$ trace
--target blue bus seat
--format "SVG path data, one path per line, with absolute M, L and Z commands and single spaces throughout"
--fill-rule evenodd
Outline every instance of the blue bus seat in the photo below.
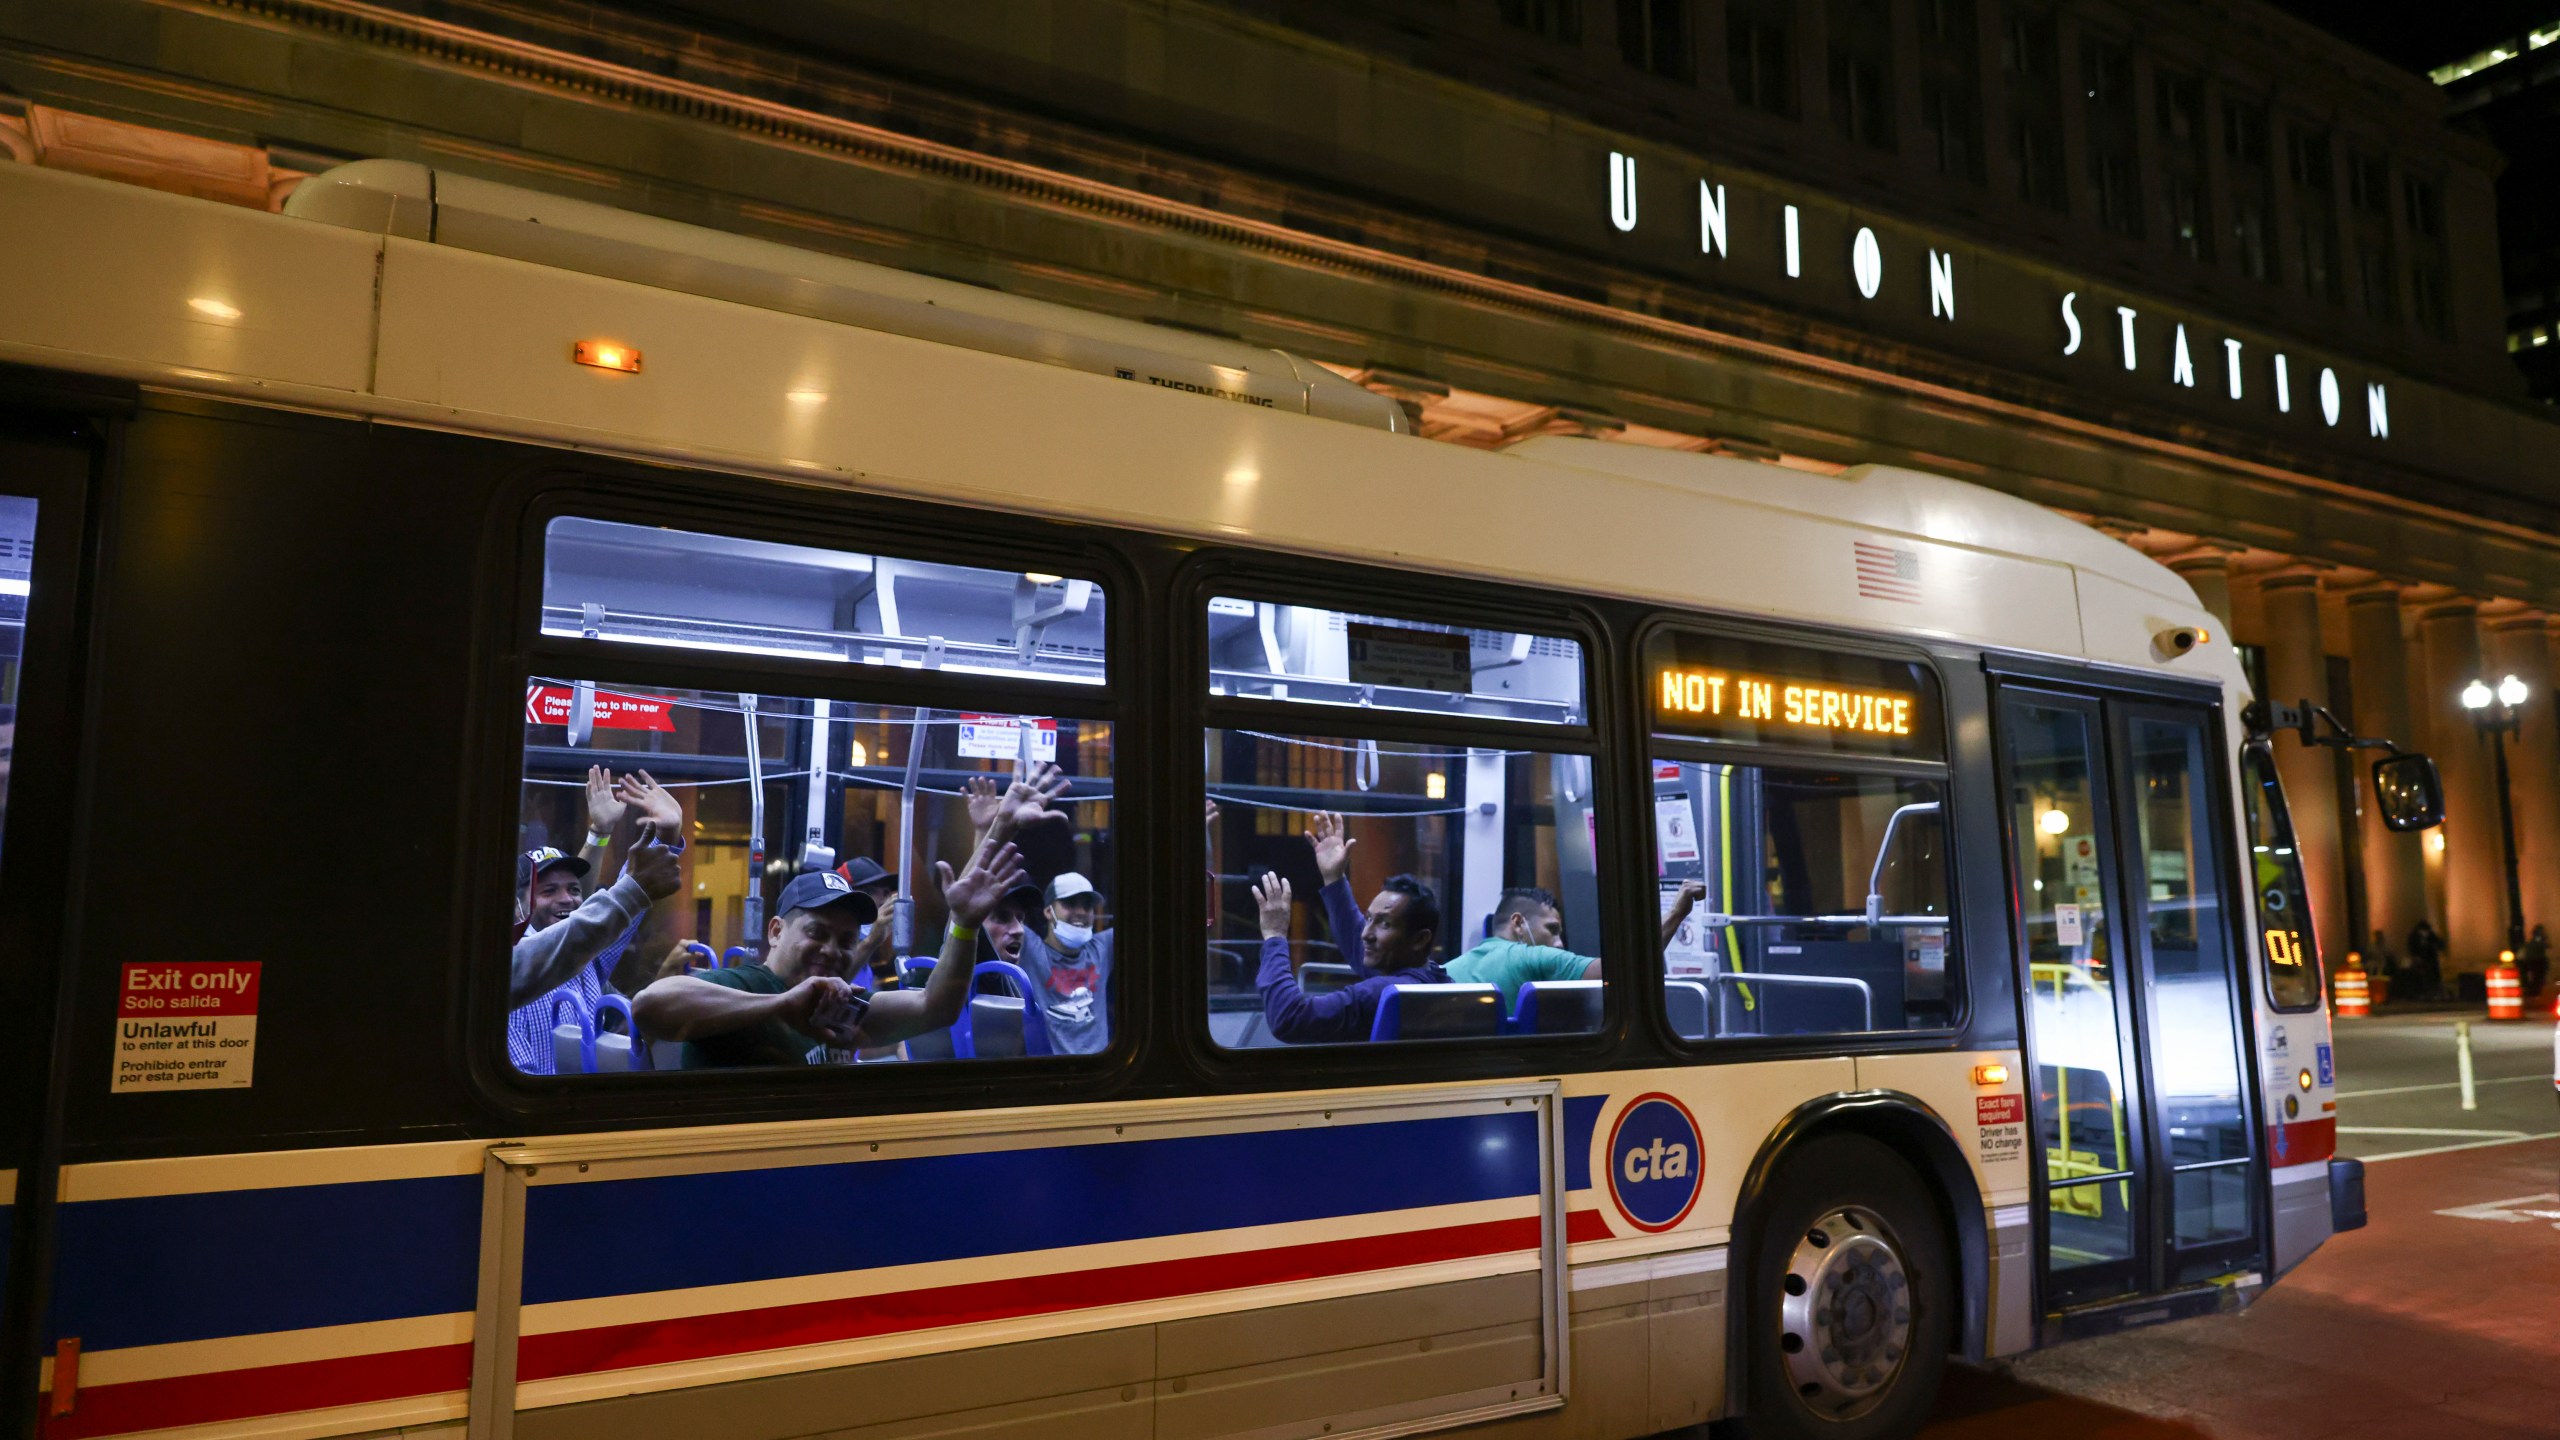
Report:
M 729 947 L 722 954 L 720 962 L 721 967 L 732 966 L 743 963 L 754 963 L 759 957 L 760 952 L 753 947 L 741 945 Z
M 1400 984 L 1387 987 L 1382 994 L 1370 1037 L 1372 1041 L 1488 1036 L 1498 1034 L 1505 1018 L 1499 990 L 1490 984 Z
M 959 1058 L 998 1058 L 999 1051 L 980 1046 L 975 1032 L 982 1000 L 1015 1000 L 1013 1008 L 996 1007 L 983 1012 L 992 1022 L 1007 1028 L 1018 1040 L 996 1037 L 995 1044 L 1014 1046 L 1004 1054 L 1045 1056 L 1054 1053 L 1046 1033 L 1044 1013 L 1037 1002 L 1034 985 L 1026 971 L 1009 961 L 993 960 L 978 963 L 973 969 L 970 1000 L 952 1031 L 955 1055 Z M 1002 982 L 1012 993 L 987 992 L 978 988 L 991 978 Z
M 1526 1034 L 1590 1033 L 1601 1027 L 1604 982 L 1596 980 L 1529 981 L 1519 987 L 1515 1012 L 1506 1020 L 1503 1033 Z
M 1689 1039 L 1709 1039 L 1710 1002 L 1706 982 L 1694 979 L 1670 978 L 1665 981 L 1665 1002 L 1666 1016 L 1674 1033 Z
M 697 969 L 720 968 L 719 956 L 708 946 L 699 942 L 687 941 L 680 946 L 686 953 L 685 969 L 688 974 Z
M 550 1022 L 555 1074 L 593 1073 L 591 1058 L 592 1018 L 588 1015 L 584 1001 L 573 991 L 563 989 L 551 993 Z
M 587 1043 L 592 1053 L 592 1073 L 643 1071 L 655 1068 L 652 1048 L 640 1035 L 629 1001 L 618 993 L 608 991 L 600 996 L 589 1016 Z M 624 1025 L 620 1033 L 602 1029 L 602 1016 L 607 1011 L 618 1012 Z
M 1310 996 L 1337 992 L 1350 986 L 1357 981 L 1357 973 L 1353 965 L 1310 961 L 1300 967 L 1297 978 L 1302 991 Z
M 1028 1053 L 1028 1016 L 1034 1009 L 1023 998 L 1007 995 L 977 994 L 970 996 L 965 1015 L 965 1033 L 969 1049 L 965 1058 L 1018 1058 Z M 962 1026 L 954 1026 L 955 1040 L 963 1031 Z

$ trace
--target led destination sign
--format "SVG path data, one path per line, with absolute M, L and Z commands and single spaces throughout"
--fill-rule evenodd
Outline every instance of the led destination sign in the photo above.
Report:
M 1650 704 L 1657 733 L 1729 742 L 1934 759 L 1942 757 L 1937 687 L 1932 673 L 1916 663 L 1674 630 L 1657 634 L 1645 648 Z
M 1824 730 L 1844 730 L 1882 736 L 1909 737 L 1916 701 L 1913 695 L 1837 688 L 1828 685 L 1707 670 L 1667 668 L 1659 672 L 1659 708 L 1663 713 L 1715 718 L 1730 712 L 1738 718 Z

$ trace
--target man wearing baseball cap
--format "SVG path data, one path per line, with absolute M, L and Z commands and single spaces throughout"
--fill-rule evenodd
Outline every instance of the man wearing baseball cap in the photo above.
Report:
M 1001 896 L 1023 880 L 1019 851 L 1009 844 L 978 854 L 956 878 L 947 863 L 936 864 L 949 919 L 939 959 L 924 989 L 863 994 L 850 983 L 864 927 L 878 918 L 877 902 L 832 870 L 799 875 L 785 887 L 767 924 L 762 960 L 656 980 L 633 999 L 634 1015 L 644 1032 L 684 1042 L 681 1064 L 687 1069 L 807 1064 L 822 1048 L 865 1049 L 887 1046 L 955 1022 L 966 999 L 982 922 Z
M 1095 931 L 1101 896 L 1085 875 L 1071 871 L 1056 876 L 1043 891 L 1045 931 L 1024 930 L 1019 964 L 1030 977 L 1038 994 L 1053 1049 L 1061 1054 L 1094 1054 L 1109 1047 L 1108 989 L 1114 963 L 1116 930 Z
M 527 927 L 511 953 L 508 1050 L 516 1069 L 527 1074 L 556 1074 L 552 1035 L 554 994 L 567 989 L 592 1008 L 604 992 L 613 963 L 652 904 L 676 892 L 681 872 L 675 851 L 659 842 L 656 821 L 642 820 L 615 884 L 589 897 L 580 892 L 591 867 L 584 859 L 547 847 L 526 852 L 517 859 L 518 906 Z

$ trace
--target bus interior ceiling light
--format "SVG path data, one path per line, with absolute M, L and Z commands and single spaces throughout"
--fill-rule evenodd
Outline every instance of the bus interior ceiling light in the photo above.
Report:
M 2058 808 L 2049 808 L 2044 810 L 2039 818 L 2039 828 L 2049 835 L 2059 836 L 2069 832 L 2071 821 L 2066 812 Z
M 576 342 L 573 347 L 573 359 L 576 363 L 600 369 L 635 374 L 642 370 L 642 355 L 637 348 L 609 341 L 586 340 Z
M 216 298 L 199 296 L 189 299 L 187 303 L 192 310 L 210 318 L 223 321 L 232 321 L 241 318 L 243 312 L 237 307 Z

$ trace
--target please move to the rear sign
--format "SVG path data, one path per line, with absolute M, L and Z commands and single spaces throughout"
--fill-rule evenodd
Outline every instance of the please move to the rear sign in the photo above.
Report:
M 111 1093 L 250 1086 L 255 1047 L 261 962 L 147 962 L 121 966 Z

